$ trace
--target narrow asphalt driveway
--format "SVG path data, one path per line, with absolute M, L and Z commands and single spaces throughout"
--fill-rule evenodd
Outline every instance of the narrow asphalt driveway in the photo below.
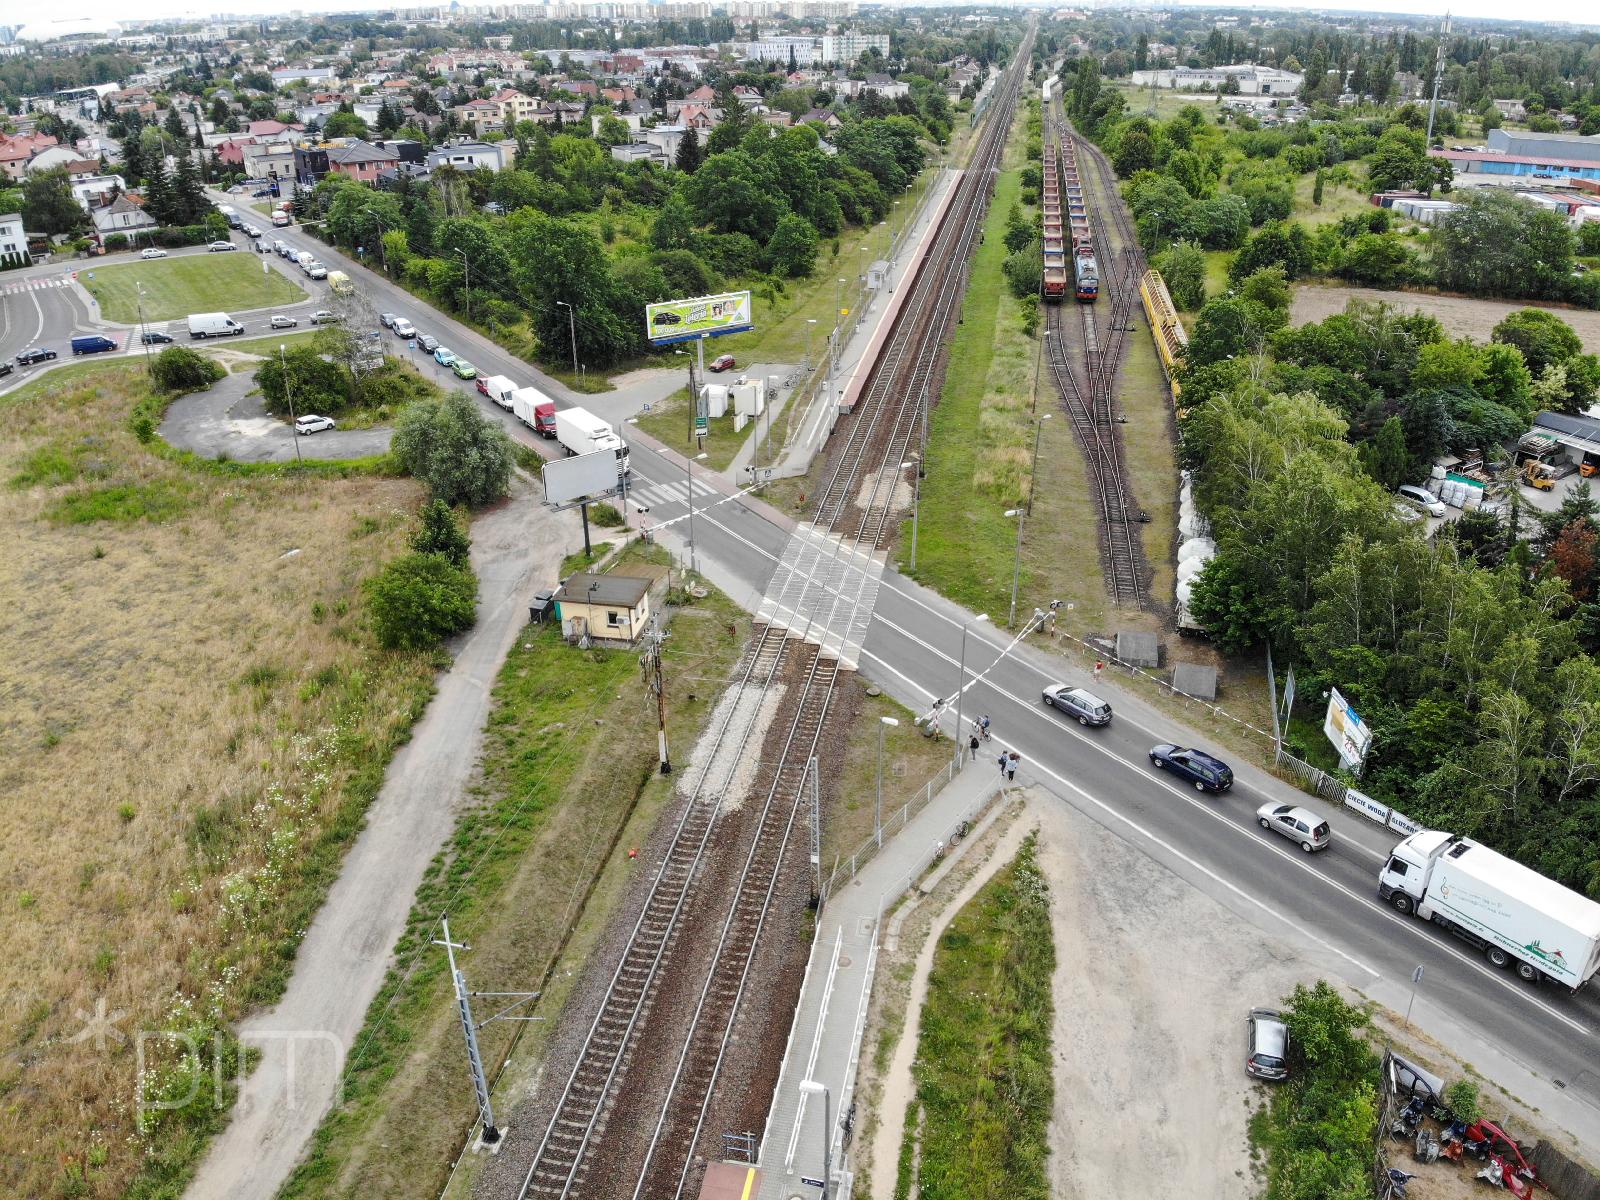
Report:
M 388 426 L 359 430 L 334 430 L 298 437 L 287 423 L 266 411 L 249 367 L 235 370 L 205 391 L 182 396 L 170 405 L 158 433 L 171 445 L 213 459 L 227 458 L 238 462 L 291 462 L 296 455 L 295 442 L 299 441 L 299 454 L 304 458 L 323 460 L 346 460 L 386 454 L 394 430 Z

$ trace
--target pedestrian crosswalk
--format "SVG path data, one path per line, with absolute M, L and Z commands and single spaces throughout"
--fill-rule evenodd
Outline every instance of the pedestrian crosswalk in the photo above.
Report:
M 8 295 L 59 287 L 69 286 L 72 281 L 66 277 L 46 277 L 7 283 L 0 289 L 0 295 Z
M 635 473 L 627 494 L 630 505 L 650 510 L 653 515 L 658 515 L 660 511 L 677 505 L 686 508 L 691 486 L 686 479 L 657 483 Z M 707 502 L 712 498 L 721 499 L 721 493 L 700 479 L 695 479 L 692 486 L 696 504 Z

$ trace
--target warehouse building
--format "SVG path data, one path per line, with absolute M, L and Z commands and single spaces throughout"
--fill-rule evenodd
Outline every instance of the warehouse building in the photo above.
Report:
M 1592 160 L 1558 156 L 1549 157 L 1515 154 L 1493 150 L 1477 151 L 1432 149 L 1430 155 L 1450 160 L 1457 176 L 1499 176 L 1554 180 L 1600 179 L 1600 159 Z M 1542 139 L 1554 140 L 1557 135 L 1537 135 Z
M 1485 141 L 1489 151 L 1515 157 L 1592 163 L 1600 167 L 1600 136 L 1586 136 L 1571 134 L 1537 133 L 1502 129 L 1490 130 Z

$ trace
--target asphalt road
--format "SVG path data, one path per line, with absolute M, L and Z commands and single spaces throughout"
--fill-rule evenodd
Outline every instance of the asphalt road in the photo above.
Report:
M 965 695 L 964 712 L 991 714 L 999 739 L 1022 754 L 1025 774 L 1218 897 L 1245 919 L 1294 931 L 1338 965 L 1349 983 L 1395 1007 L 1404 1009 L 1414 968 L 1424 967 L 1414 1022 L 1479 1043 L 1461 1048 L 1481 1066 L 1499 1054 L 1545 1080 L 1544 1108 L 1569 1128 L 1600 1144 L 1600 990 L 1573 997 L 1553 987 L 1530 987 L 1448 935 L 1378 902 L 1375 875 L 1396 835 L 1305 795 L 1259 770 L 1235 762 L 1236 785 L 1223 797 L 1203 796 L 1150 767 L 1148 749 L 1160 740 L 1205 746 L 1205 739 L 1118 687 L 1113 675 L 1097 681 L 1028 646 L 1000 659 L 1010 636 L 981 623 L 967 636 L 967 677 L 981 676 Z M 891 571 L 885 573 L 861 659 L 861 673 L 918 712 L 955 690 L 963 622 L 973 616 Z M 790 519 L 712 479 L 721 495 L 707 497 L 702 479 L 695 488 L 694 536 L 700 568 L 744 607 L 753 611 L 789 539 Z M 369 272 L 342 263 L 379 309 L 398 312 L 468 356 L 482 370 L 532 380 L 564 406 L 580 402 L 618 423 L 636 411 L 647 385 L 599 398 L 578 396 Z M 630 505 L 630 523 L 653 525 L 659 538 L 682 548 L 689 530 L 685 460 L 621 426 L 632 447 L 634 494 L 652 496 L 648 517 Z M 1326 814 L 1334 830 L 1334 846 L 1313 857 L 1255 825 L 1255 809 L 1268 801 L 1301 803 Z M 1082 729 L 1041 706 L 1040 689 L 1053 680 L 1092 686 L 1116 706 L 1118 718 L 1106 729 Z M 488 402 L 482 401 L 520 440 L 553 450 Z M 676 373 L 655 382 L 662 396 L 678 384 Z M 319 244 L 315 250 L 330 267 L 340 256 Z M 1241 1005 L 1263 999 L 1241 993 Z

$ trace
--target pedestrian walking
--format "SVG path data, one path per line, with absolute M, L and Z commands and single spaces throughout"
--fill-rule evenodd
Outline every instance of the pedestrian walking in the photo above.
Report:
M 976 760 L 980 745 L 979 735 L 974 731 L 970 738 L 970 752 L 972 759 Z
M 1005 766 L 1007 781 L 1014 782 L 1016 772 L 1020 762 L 1020 757 L 1017 752 L 1013 751 L 1005 759 Z
M 1007 754 L 1003 750 L 998 757 L 998 764 L 1001 775 L 1005 776 L 1009 762 Z

